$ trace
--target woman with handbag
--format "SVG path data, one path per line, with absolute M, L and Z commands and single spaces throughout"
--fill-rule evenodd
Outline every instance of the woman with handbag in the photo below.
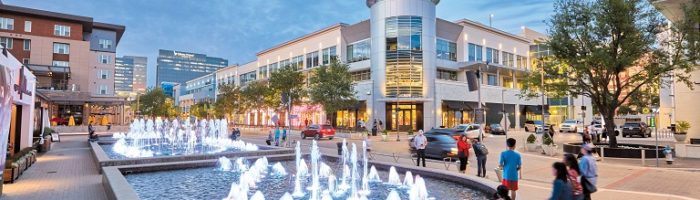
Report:
M 466 173 L 467 161 L 468 163 L 469 149 L 471 148 L 471 144 L 468 142 L 468 138 L 466 135 L 462 135 L 457 143 L 458 151 L 458 156 L 460 163 L 459 173 Z

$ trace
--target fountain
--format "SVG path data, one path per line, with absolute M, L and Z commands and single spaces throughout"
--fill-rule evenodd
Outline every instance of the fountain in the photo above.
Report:
M 224 157 L 220 157 L 218 160 L 219 170 L 226 171 L 231 171 L 232 169 L 232 163 L 228 158 Z
M 285 169 L 280 162 L 278 162 L 274 165 L 273 166 L 273 175 L 276 176 L 286 176 L 287 174 L 286 170 Z
M 401 181 L 399 176 L 395 168 L 395 167 L 391 166 L 389 172 L 389 178 L 387 184 L 392 185 L 401 185 Z
M 413 176 L 411 172 L 410 171 L 406 171 L 406 173 L 404 177 L 403 187 L 408 188 L 412 187 L 414 183 Z
M 400 197 L 398 192 L 395 190 L 391 190 L 386 200 L 401 200 L 401 197 Z
M 371 182 L 381 182 L 381 179 L 375 167 L 373 165 L 370 169 L 370 171 L 368 177 L 368 181 Z

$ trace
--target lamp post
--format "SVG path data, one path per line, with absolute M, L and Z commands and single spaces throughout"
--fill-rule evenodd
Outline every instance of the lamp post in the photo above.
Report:
M 655 147 L 656 163 L 656 167 L 659 167 L 659 153 L 658 134 L 658 124 L 656 118 L 656 117 L 658 114 L 659 108 L 655 106 L 653 107 L 652 108 L 652 119 L 654 123 L 655 133 Z M 642 134 L 644 134 L 643 132 Z
M 502 112 L 504 123 L 504 132 L 506 140 L 508 138 L 507 134 L 508 128 L 508 121 L 507 114 L 505 109 L 504 94 L 506 90 L 507 89 L 502 89 Z

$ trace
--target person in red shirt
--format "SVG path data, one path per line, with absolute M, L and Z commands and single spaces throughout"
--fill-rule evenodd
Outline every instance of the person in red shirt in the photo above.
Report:
M 466 173 L 466 169 L 469 155 L 469 149 L 471 148 L 471 144 L 467 141 L 469 140 L 467 136 L 466 135 L 462 135 L 457 143 L 458 151 L 458 157 L 460 162 L 460 166 L 459 169 L 460 173 Z

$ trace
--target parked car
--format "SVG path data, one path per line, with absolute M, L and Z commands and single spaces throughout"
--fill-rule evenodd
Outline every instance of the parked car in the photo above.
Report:
M 525 131 L 528 132 L 534 131 L 538 133 L 542 133 L 548 131 L 550 127 L 550 125 L 548 125 L 544 126 L 544 130 L 541 129 L 543 129 L 543 125 L 544 123 L 540 120 L 527 120 L 525 123 Z
M 626 122 L 622 127 L 622 136 L 625 137 L 629 137 L 633 136 L 638 135 L 642 137 L 651 137 L 651 130 L 647 125 L 646 123 L 642 122 Z
M 431 158 L 436 158 L 441 159 L 447 157 L 456 157 L 458 152 L 457 151 L 457 147 L 456 140 L 451 136 L 450 131 L 445 131 L 445 129 L 434 129 L 424 133 L 428 143 L 425 150 L 426 157 Z M 417 151 L 413 144 L 413 138 L 410 138 L 409 143 L 409 150 L 414 153 Z
M 495 135 L 505 135 L 506 133 L 504 127 L 501 126 L 501 124 L 490 124 L 492 125 L 488 126 L 488 130 L 487 133 Z
M 310 125 L 303 130 L 302 129 L 301 135 L 302 139 L 306 139 L 306 137 L 312 137 L 316 140 L 319 140 L 323 138 L 327 138 L 330 140 L 332 140 L 336 133 L 335 128 L 334 128 L 330 125 L 324 125 L 312 124 L 314 125 Z
M 480 125 L 478 124 L 460 124 L 452 128 L 454 130 L 460 134 L 456 136 L 458 137 L 452 137 L 457 140 L 459 135 L 464 134 L 465 134 L 470 138 L 477 138 L 479 137 L 479 133 Z M 484 133 L 484 137 L 486 137 L 486 133 Z
M 581 120 L 569 119 L 567 120 L 566 120 L 561 124 L 559 128 L 559 132 L 579 132 L 577 131 L 583 128 L 583 124 Z

